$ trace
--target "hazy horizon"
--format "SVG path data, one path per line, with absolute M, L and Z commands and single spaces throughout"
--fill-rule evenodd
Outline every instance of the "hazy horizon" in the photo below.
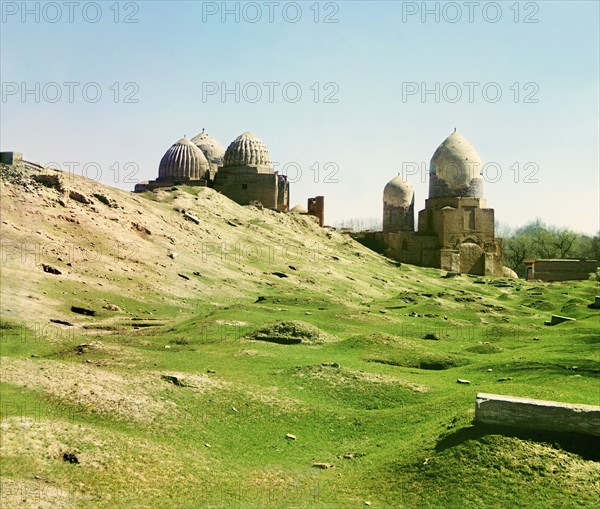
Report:
M 516 228 L 540 217 L 545 223 L 589 234 L 599 231 L 599 6 L 597 2 L 336 2 L 148 2 L 79 3 L 3 2 L 0 42 L 2 86 L 0 150 L 22 152 L 26 160 L 59 166 L 129 191 L 136 182 L 156 178 L 161 155 L 179 138 L 196 136 L 204 128 L 225 147 L 243 131 L 252 131 L 266 143 L 277 169 L 290 177 L 291 205 L 305 204 L 308 196 L 324 195 L 327 225 L 354 218 L 381 217 L 383 187 L 394 176 L 403 173 L 416 190 L 415 211 L 422 210 L 428 191 L 428 166 L 436 147 L 456 128 L 476 147 L 484 164 L 484 195 L 498 222 Z

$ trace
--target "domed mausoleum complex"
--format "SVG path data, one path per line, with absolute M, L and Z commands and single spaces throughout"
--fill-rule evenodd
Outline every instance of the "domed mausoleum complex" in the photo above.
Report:
M 383 196 L 383 231 L 362 235 L 362 241 L 366 244 L 383 244 L 385 254 L 399 261 L 422 266 L 433 267 L 461 273 L 502 276 L 507 274 L 503 266 L 501 239 L 495 239 L 494 224 L 494 210 L 487 207 L 483 194 L 482 163 L 474 147 L 460 134 L 454 130 L 435 151 L 430 164 L 430 174 L 429 197 L 418 216 L 418 231 L 414 232 L 414 194 L 412 186 L 399 176 L 394 178 L 385 186 Z
M 190 141 L 183 138 L 170 147 L 160 161 L 158 179 L 137 184 L 134 192 L 142 192 L 163 187 L 171 187 L 176 185 L 209 186 L 242 205 L 259 204 L 267 208 L 287 211 L 289 207 L 289 185 L 286 176 L 280 175 L 274 170 L 269 153 L 264 143 L 251 132 L 246 132 L 239 136 L 231 143 L 226 151 L 220 143 L 203 130 Z

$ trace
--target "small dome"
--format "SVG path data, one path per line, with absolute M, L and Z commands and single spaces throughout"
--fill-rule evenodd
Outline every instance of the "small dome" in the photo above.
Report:
M 191 139 L 191 142 L 195 144 L 204 154 L 207 160 L 213 165 L 222 166 L 225 152 L 225 148 L 213 137 L 207 133 L 203 129 L 201 133 Z
M 273 168 L 270 155 L 264 143 L 251 132 L 245 132 L 232 141 L 226 151 L 224 157 L 224 167 L 241 166 L 250 166 L 273 172 Z
M 308 209 L 302 205 L 300 204 L 296 204 L 290 211 L 290 212 L 300 214 L 308 214 Z
M 183 137 L 169 148 L 161 160 L 159 166 L 159 179 L 179 178 L 196 180 L 205 178 L 206 173 L 209 168 L 209 163 L 201 150 L 187 139 Z
M 384 189 L 383 198 L 384 203 L 394 206 L 401 207 L 409 207 L 414 201 L 414 192 L 412 186 L 400 176 L 397 176 L 387 183 Z

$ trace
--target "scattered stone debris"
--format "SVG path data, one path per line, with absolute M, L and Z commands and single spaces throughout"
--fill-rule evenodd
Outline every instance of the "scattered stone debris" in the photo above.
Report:
M 461 274 L 457 272 L 452 271 L 448 271 L 442 278 L 450 278 L 459 277 Z
M 14 165 L 10 165 L 0 164 L 0 179 L 13 184 L 23 186 L 28 190 L 29 190 L 25 179 L 21 170 L 22 166 Z
M 512 377 L 503 377 L 496 380 L 499 382 L 509 381 L 513 379 Z
M 457 379 L 457 383 L 462 384 L 470 384 L 470 381 L 469 380 L 461 379 Z
M 66 451 L 68 452 L 63 452 L 62 458 L 65 462 L 73 464 L 79 464 L 79 460 L 75 453 Z
M 123 310 L 117 306 L 113 304 L 108 303 L 102 307 L 105 309 L 110 311 L 119 312 Z
M 193 215 L 186 212 L 184 214 L 183 212 L 183 217 L 188 220 L 193 222 L 196 224 L 200 224 L 201 222 L 199 218 Z
M 233 407 L 231 409 L 234 413 L 238 413 L 239 412 L 237 408 Z
M 481 297 L 455 297 L 455 301 L 460 303 L 463 302 L 474 302 L 478 299 L 481 299 Z
M 513 285 L 505 281 L 497 281 L 499 282 L 495 282 L 489 283 L 492 285 L 499 288 L 513 288 Z
M 178 273 L 178 276 L 186 280 L 189 280 L 190 278 L 184 274 Z
M 161 375 L 161 378 L 179 387 L 183 387 L 186 386 L 178 377 L 174 375 L 170 375 L 166 374 L 167 375 Z
M 285 435 L 285 438 L 292 441 L 294 441 L 298 438 L 294 435 L 289 433 Z
M 312 467 L 314 468 L 325 469 L 333 468 L 335 466 L 332 464 L 320 462 L 315 462 L 317 463 L 313 463 Z
M 266 297 L 262 296 L 258 296 L 257 300 L 254 302 L 257 303 L 266 301 Z
M 216 372 L 215 370 L 209 369 L 208 368 L 207 373 L 211 374 L 215 374 Z
M 91 203 L 89 199 L 84 195 L 76 191 L 72 190 L 69 193 L 69 198 L 73 200 L 83 204 L 87 204 Z
M 98 193 L 94 193 L 93 195 L 97 200 L 111 208 L 118 208 L 118 205 L 116 201 L 107 197 L 107 196 Z
M 533 337 L 532 339 L 535 341 L 539 341 L 541 339 L 538 337 Z
M 74 348 L 75 352 L 79 355 L 82 355 L 88 352 L 93 349 L 101 349 L 103 346 L 102 342 L 98 341 L 93 341 L 90 343 L 83 343 L 79 345 L 78 345 Z
M 600 296 L 595 296 L 595 301 L 587 306 L 590 309 L 600 309 Z
M 211 448 L 211 445 L 207 443 L 206 443 L 203 445 L 207 448 Z
M 282 344 L 319 343 L 334 339 L 334 337 L 320 330 L 316 327 L 310 324 L 299 321 L 286 321 L 266 326 L 250 334 L 249 339 L 272 342 Z
M 170 251 L 169 251 L 167 255 L 170 258 L 174 260 L 178 255 L 178 253 Z
M 288 268 L 290 268 L 292 270 L 296 271 L 298 270 L 295 266 L 289 265 Z
M 339 363 L 335 362 L 331 363 L 324 362 L 323 364 L 322 362 L 322 366 L 327 367 L 339 368 L 341 367 Z
M 56 275 L 59 275 L 63 273 L 58 269 L 50 265 L 46 264 L 42 264 L 42 267 L 44 272 Z
M 199 271 L 195 271 L 194 270 L 193 275 L 197 276 L 201 276 L 201 273 Z
M 72 312 L 88 316 L 95 316 L 97 311 L 93 310 L 76 306 L 71 306 L 71 310 Z
M 280 272 L 272 272 L 271 274 L 276 276 L 280 278 L 287 278 L 288 276 L 287 274 Z
M 132 222 L 132 227 L 137 231 L 143 234 L 147 235 L 151 235 L 151 231 L 147 228 L 140 224 L 135 222 Z
M 50 323 L 54 323 L 67 326 L 75 326 L 71 323 L 63 320 L 57 319 L 50 319 Z
M 544 324 L 548 326 L 552 326 L 568 321 L 577 321 L 573 318 L 557 315 L 552 315 L 551 320 L 549 321 L 545 321 Z
M 343 455 L 344 460 L 345 459 L 355 459 L 355 457 L 356 457 L 354 453 L 347 453 Z
M 32 179 L 37 182 L 48 188 L 54 189 L 61 193 L 64 191 L 63 183 L 62 179 L 60 175 L 41 174 L 39 175 L 32 175 Z
M 423 335 L 423 339 L 428 340 L 436 340 L 436 341 L 440 340 L 440 338 L 437 334 L 433 333 L 429 333 L 424 336 Z

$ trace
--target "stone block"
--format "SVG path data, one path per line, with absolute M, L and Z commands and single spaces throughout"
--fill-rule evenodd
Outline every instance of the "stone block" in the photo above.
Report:
M 19 152 L 14 152 L 0 152 L 0 163 L 9 165 L 13 165 L 22 162 L 23 158 L 23 154 Z
M 500 425 L 521 428 L 560 432 L 570 432 L 600 436 L 600 406 L 565 403 L 494 394 L 479 393 L 476 397 L 475 416 L 475 422 L 487 424 Z
M 557 315 L 552 315 L 551 320 L 549 321 L 545 321 L 545 325 L 552 326 L 568 321 L 575 321 L 575 319 L 573 318 Z

